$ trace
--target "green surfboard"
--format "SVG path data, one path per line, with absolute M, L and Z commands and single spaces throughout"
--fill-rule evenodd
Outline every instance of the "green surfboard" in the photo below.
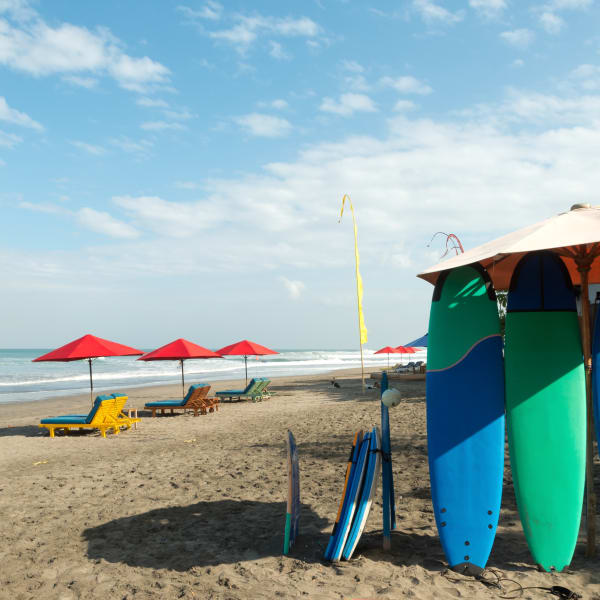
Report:
M 505 343 L 506 410 L 510 456 L 516 499 L 524 532 L 535 562 L 545 570 L 560 571 L 571 563 L 579 531 L 585 476 L 585 448 L 586 426 L 585 385 L 581 340 L 574 293 L 568 272 L 562 260 L 551 251 L 528 253 L 516 267 L 510 284 L 507 309 Z

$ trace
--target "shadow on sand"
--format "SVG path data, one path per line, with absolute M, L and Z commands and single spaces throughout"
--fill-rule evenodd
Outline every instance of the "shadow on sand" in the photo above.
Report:
M 200 502 L 189 506 L 161 508 L 129 517 L 124 517 L 84 531 L 83 536 L 88 543 L 88 558 L 93 559 L 103 559 L 112 563 L 123 563 L 133 566 L 153 568 L 165 568 L 183 572 L 193 567 L 235 563 L 244 560 L 252 560 L 282 554 L 286 506 L 285 502 L 266 502 L 243 500 L 220 500 L 211 502 Z M 329 537 L 319 531 L 327 525 L 327 520 L 320 517 L 307 505 L 301 505 L 301 530 L 293 550 L 305 548 L 307 543 L 314 548 L 324 547 Z M 303 555 L 301 559 L 311 562 L 319 559 L 321 554 L 313 552 Z
M 38 426 L 30 425 L 26 425 L 24 426 L 12 426 L 0 428 L 0 437 L 20 436 L 25 437 L 33 437 L 48 436 L 48 433 L 46 429 L 39 428 Z

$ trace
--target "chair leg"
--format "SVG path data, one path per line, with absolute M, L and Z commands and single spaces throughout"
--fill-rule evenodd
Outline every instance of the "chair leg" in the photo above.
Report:
M 51 428 L 48 428 L 50 433 L 50 437 L 53 438 L 55 437 L 55 432 L 53 427 L 49 427 Z

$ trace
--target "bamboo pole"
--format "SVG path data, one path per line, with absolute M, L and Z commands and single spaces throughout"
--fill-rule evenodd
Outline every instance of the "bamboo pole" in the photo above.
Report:
M 594 557 L 596 550 L 596 497 L 594 489 L 593 457 L 594 418 L 593 411 L 592 388 L 592 368 L 590 327 L 589 283 L 588 279 L 590 268 L 595 256 L 586 253 L 585 247 L 583 247 L 575 260 L 581 279 L 581 302 L 582 312 L 581 327 L 585 372 L 587 420 L 586 439 L 586 530 L 587 538 L 586 557 Z

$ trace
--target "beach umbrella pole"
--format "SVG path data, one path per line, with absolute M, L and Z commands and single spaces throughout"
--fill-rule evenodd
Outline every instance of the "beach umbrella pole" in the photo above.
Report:
M 245 363 L 245 384 L 247 387 L 248 382 L 247 375 L 247 355 L 244 355 Z
M 92 405 L 93 403 L 93 388 L 92 367 L 92 359 L 88 358 L 89 367 L 90 387 L 90 399 Z
M 180 360 L 181 367 L 182 387 L 182 399 L 186 398 L 185 397 L 185 393 L 184 374 L 184 362 L 183 360 L 184 359 Z

